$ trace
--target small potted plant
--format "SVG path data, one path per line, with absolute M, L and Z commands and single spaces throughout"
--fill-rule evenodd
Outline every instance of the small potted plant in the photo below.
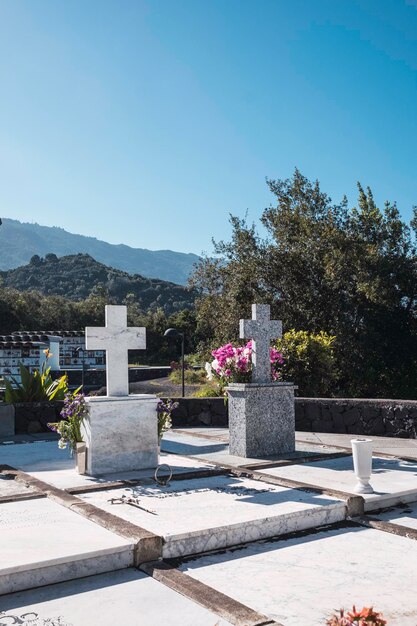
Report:
M 377 626 L 384 626 L 388 623 L 383 619 L 381 614 L 373 610 L 373 608 L 363 607 L 361 611 L 357 611 L 355 606 L 353 606 L 352 611 L 345 613 L 344 609 L 339 610 L 339 615 L 335 614 L 326 621 L 327 626 L 366 626 L 370 625 Z
M 84 419 L 88 412 L 85 401 L 85 395 L 80 392 L 81 387 L 75 391 L 67 393 L 64 402 L 64 406 L 60 414 L 63 419 L 61 421 L 53 423 L 48 423 L 49 428 L 60 435 L 58 443 L 59 448 L 66 449 L 68 445 L 72 454 L 76 456 L 77 467 L 79 474 L 84 474 L 86 470 L 86 445 L 82 438 L 81 427 Z
M 165 400 L 160 399 L 157 406 L 158 426 L 158 445 L 160 450 L 161 439 L 164 433 L 170 429 L 172 425 L 172 421 L 171 416 L 173 410 L 179 406 L 179 403 L 173 401 L 169 399 Z

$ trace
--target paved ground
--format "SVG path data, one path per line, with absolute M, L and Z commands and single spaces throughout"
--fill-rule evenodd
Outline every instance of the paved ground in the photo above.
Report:
M 96 478 L 78 475 L 67 452 L 58 450 L 54 434 L 14 437 L 0 442 L 0 626 L 12 623 L 35 626 L 89 626 L 121 623 L 190 626 L 273 626 L 321 626 L 336 607 L 368 604 L 383 612 L 389 626 L 417 626 L 417 604 L 412 581 L 417 578 L 417 441 L 374 437 L 373 484 L 377 494 L 363 498 L 355 494 L 349 436 L 297 432 L 296 452 L 284 458 L 246 459 L 229 455 L 227 428 L 193 428 L 172 430 L 164 436 L 160 461 L 171 467 L 174 476 L 168 486 L 156 484 L 153 471 L 145 470 Z

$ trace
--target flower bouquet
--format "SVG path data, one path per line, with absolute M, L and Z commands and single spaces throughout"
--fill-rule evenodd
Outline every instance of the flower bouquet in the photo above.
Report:
M 208 380 L 215 380 L 219 386 L 221 393 L 224 394 L 226 386 L 231 382 L 246 383 L 251 381 L 252 363 L 252 341 L 250 341 L 244 346 L 234 346 L 230 343 L 212 351 L 213 361 L 205 365 Z M 281 353 L 277 349 L 270 347 L 271 376 L 272 380 L 277 381 L 280 379 L 280 369 L 284 361 Z
M 60 414 L 63 419 L 61 421 L 47 424 L 52 431 L 57 432 L 60 436 L 58 443 L 59 448 L 65 449 L 68 445 L 73 455 L 76 450 L 78 443 L 83 442 L 81 431 L 81 426 L 85 417 L 88 413 L 84 394 L 80 392 L 81 387 L 74 392 L 69 392 L 65 395 L 64 406 Z

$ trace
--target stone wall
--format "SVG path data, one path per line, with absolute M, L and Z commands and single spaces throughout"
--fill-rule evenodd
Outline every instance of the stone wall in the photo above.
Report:
M 409 401 L 377 399 L 337 399 L 295 398 L 296 430 L 312 432 L 335 433 L 349 433 L 361 435 L 385 436 L 409 438 L 417 438 L 417 401 Z M 173 412 L 173 426 L 177 428 L 184 426 L 211 426 L 226 427 L 228 423 L 227 408 L 222 398 L 176 398 L 180 406 Z
M 56 422 L 61 419 L 60 415 L 64 402 L 56 402 L 45 402 L 23 403 L 17 403 L 13 405 L 7 405 L 14 407 L 15 430 L 16 434 L 34 434 L 44 432 L 51 432 L 46 423 L 52 422 Z
M 186 426 L 212 426 L 223 427 L 228 425 L 227 405 L 223 398 L 170 398 L 180 405 L 173 411 L 172 418 L 173 428 L 179 428 Z
M 295 398 L 296 429 L 302 431 L 332 433 L 348 433 L 361 435 L 386 436 L 408 438 L 417 438 L 417 401 L 358 399 L 331 399 Z M 14 418 L 16 433 L 28 433 L 49 432 L 46 423 L 58 421 L 62 402 L 7 405 L 0 403 L 0 435 L 12 434 L 9 431 Z M 222 398 L 174 398 L 180 405 L 173 413 L 173 427 L 200 426 L 226 427 L 228 423 L 227 406 Z
M 295 403 L 296 411 L 296 430 L 329 433 L 349 433 L 363 435 L 386 436 L 408 438 L 416 438 L 417 426 L 417 401 L 407 400 L 372 399 L 355 399 L 297 398 Z

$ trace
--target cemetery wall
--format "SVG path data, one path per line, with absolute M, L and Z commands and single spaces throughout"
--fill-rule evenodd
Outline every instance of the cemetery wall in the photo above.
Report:
M 2 416 L 2 412 L 13 407 L 14 411 L 14 426 L 16 434 L 35 434 L 45 432 L 51 432 L 46 425 L 50 422 L 55 422 L 61 420 L 60 413 L 63 407 L 64 402 L 35 402 L 33 403 L 17 403 L 13 405 L 0 404 L 0 421 Z
M 296 429 L 302 431 L 332 433 L 349 433 L 363 435 L 386 436 L 410 438 L 417 438 L 417 401 L 406 400 L 363 399 L 295 398 Z M 222 398 L 176 398 L 180 406 L 173 412 L 173 426 L 179 428 L 183 426 L 228 426 L 227 407 Z
M 362 435 L 387 436 L 409 438 L 417 438 L 417 401 L 376 399 L 355 399 L 295 398 L 296 429 L 300 431 L 334 433 L 349 433 Z M 172 418 L 174 429 L 189 426 L 208 426 L 225 427 L 228 423 L 227 406 L 222 398 L 174 398 L 180 405 L 174 410 Z M 35 433 L 48 431 L 46 424 L 58 420 L 62 403 L 43 403 L 8 405 L 0 402 L 0 436 L 3 428 L 10 428 L 9 422 L 14 416 L 16 433 Z
M 387 436 L 409 438 L 416 438 L 417 428 L 417 401 L 407 400 L 373 399 L 354 399 L 296 398 L 296 430 L 329 433 L 349 433 L 361 435 Z
M 227 405 L 223 398 L 171 398 L 180 405 L 172 412 L 172 423 L 174 428 L 180 428 L 186 426 L 211 426 L 224 427 L 228 425 L 228 416 Z

